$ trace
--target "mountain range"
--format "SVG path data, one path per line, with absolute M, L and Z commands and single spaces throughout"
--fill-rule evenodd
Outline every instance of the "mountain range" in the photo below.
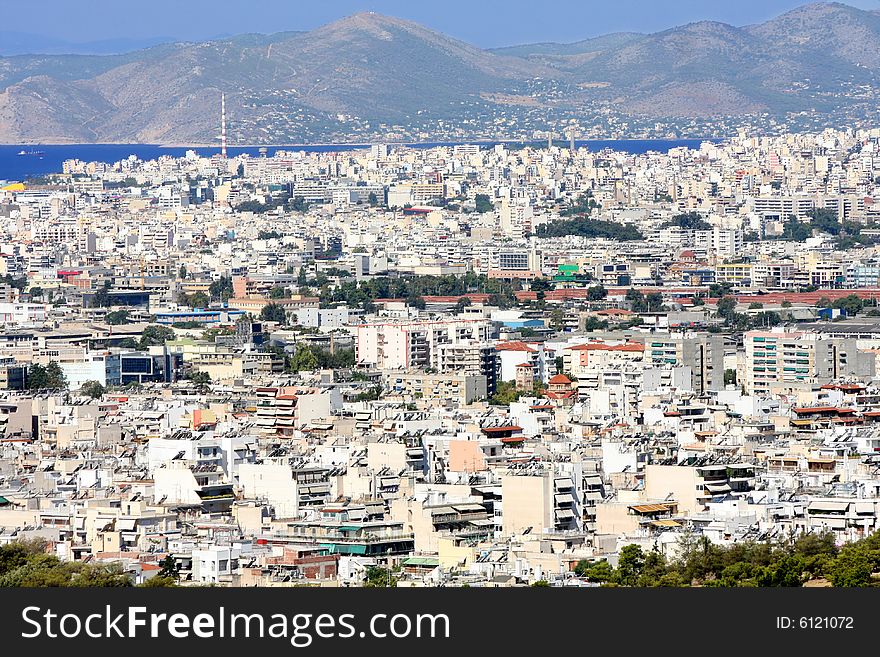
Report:
M 874 111 L 880 73 L 880 13 L 836 3 L 805 5 L 761 24 L 739 27 L 716 22 L 698 22 L 651 34 L 617 33 L 568 44 L 542 43 L 484 50 L 428 29 L 411 21 L 363 12 L 307 32 L 242 35 L 200 43 L 165 43 L 120 54 L 49 54 L 0 57 L 0 143 L 134 142 L 151 143 L 215 143 L 218 131 L 220 93 L 226 92 L 231 138 L 238 143 L 299 143 L 333 137 L 383 134 L 425 135 L 438 126 L 454 126 L 465 136 L 483 122 L 508 122 L 512 129 L 535 125 L 543 115 L 579 120 L 613 113 L 649 121 L 812 113 L 833 119 Z

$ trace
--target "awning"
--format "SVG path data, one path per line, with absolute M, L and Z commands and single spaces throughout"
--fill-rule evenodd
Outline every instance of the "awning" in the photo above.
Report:
M 452 508 L 461 513 L 477 512 L 481 512 L 485 511 L 485 507 L 479 504 L 473 503 L 471 504 L 455 504 Z
M 662 527 L 680 527 L 681 525 L 680 523 L 674 520 L 668 519 L 663 519 L 657 520 L 651 522 L 651 526 Z
M 812 501 L 809 505 L 808 512 L 814 512 L 818 513 L 829 512 L 846 512 L 849 506 L 849 502 L 817 501 Z
M 426 567 L 433 568 L 439 566 L 439 559 L 434 557 L 409 557 L 401 563 L 405 567 Z
M 846 518 L 836 518 L 826 519 L 824 518 L 815 520 L 812 525 L 814 527 L 827 527 L 833 529 L 845 529 L 847 524 Z
M 468 524 L 472 526 L 480 527 L 480 528 L 495 525 L 494 520 L 486 518 L 487 519 L 481 519 L 469 520 Z
M 566 493 L 564 494 L 558 494 L 554 495 L 555 502 L 558 504 L 574 504 L 575 501 L 573 495 Z
M 565 509 L 556 509 L 556 517 L 559 519 L 569 519 L 574 518 L 574 514 L 572 511 Z
M 638 513 L 649 513 L 666 512 L 671 510 L 670 506 L 666 504 L 647 504 L 643 505 L 636 505 L 629 507 L 629 508 Z
M 875 512 L 875 507 L 874 503 L 870 502 L 855 502 L 855 513 L 862 515 L 873 515 Z
M 718 493 L 727 492 L 731 491 L 731 487 L 727 483 L 723 484 L 706 484 L 706 489 L 714 493 Z

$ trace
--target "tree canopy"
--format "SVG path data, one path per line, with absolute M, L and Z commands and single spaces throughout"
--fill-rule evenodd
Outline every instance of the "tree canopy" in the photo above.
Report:
M 633 241 L 645 239 L 643 234 L 633 225 L 585 217 L 579 217 L 569 220 L 559 220 L 538 226 L 536 233 L 537 237 L 561 237 L 571 235 L 592 238 L 602 238 L 620 241 Z

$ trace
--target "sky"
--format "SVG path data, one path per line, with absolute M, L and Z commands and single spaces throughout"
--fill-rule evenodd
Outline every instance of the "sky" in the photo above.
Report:
M 652 32 L 699 20 L 716 20 L 739 26 L 759 22 L 806 3 L 801 0 L 579 0 L 250 0 L 85 0 L 76 3 L 70 0 L 0 0 L 0 14 L 4 17 L 0 31 L 28 33 L 75 43 L 112 39 L 142 40 L 157 37 L 194 41 L 247 32 L 274 32 L 292 30 L 308 30 L 360 11 L 371 11 L 412 20 L 438 31 L 482 47 L 491 47 L 545 41 L 569 42 L 617 31 Z M 880 0 L 850 0 L 846 3 L 863 9 L 880 9 Z

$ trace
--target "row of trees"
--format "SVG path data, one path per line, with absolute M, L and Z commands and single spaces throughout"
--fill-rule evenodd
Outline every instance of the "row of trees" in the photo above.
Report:
M 69 386 L 65 375 L 58 362 L 52 361 L 46 366 L 35 363 L 29 366 L 27 374 L 27 388 L 33 390 L 65 390 Z
M 332 351 L 303 344 L 298 344 L 293 355 L 285 356 L 285 370 L 290 372 L 311 371 L 319 369 L 340 369 L 353 368 L 355 364 L 355 351 L 351 348 L 342 348 Z
M 814 231 L 834 236 L 837 248 L 847 249 L 859 246 L 871 246 L 877 241 L 873 236 L 863 234 L 863 229 L 875 229 L 876 225 L 864 225 L 847 221 L 840 221 L 835 211 L 822 208 L 817 208 L 807 212 L 807 221 L 801 221 L 795 215 L 790 215 L 783 224 L 783 232 L 778 239 L 802 242 L 813 235 Z
M 562 220 L 540 225 L 536 231 L 536 235 L 543 238 L 550 237 L 560 237 L 572 235 L 590 238 L 602 238 L 623 241 L 635 241 L 644 239 L 644 235 L 633 225 L 585 217 L 579 217 L 569 220 Z
M 63 562 L 54 555 L 48 553 L 46 543 L 39 540 L 32 541 L 18 541 L 0 546 L 0 587 L 28 587 L 32 588 L 63 587 L 130 587 L 134 584 L 129 576 L 118 563 L 100 564 L 89 564 L 78 562 Z M 176 585 L 178 571 L 172 558 L 162 561 L 160 573 L 141 586 L 151 587 Z
M 659 312 L 663 310 L 663 297 L 661 293 L 657 292 L 651 292 L 646 295 L 640 291 L 630 287 L 625 297 L 631 304 L 634 313 Z
M 268 201 L 263 202 L 256 200 L 249 200 L 238 203 L 235 207 L 236 211 L 243 212 L 251 212 L 257 214 L 261 214 L 273 211 L 280 208 L 284 211 L 306 212 L 310 206 L 305 200 L 303 196 L 298 195 L 291 198 L 287 195 L 282 195 L 277 197 L 270 197 Z
M 676 227 L 689 230 L 708 230 L 712 228 L 711 224 L 703 218 L 699 212 L 691 211 L 691 212 L 679 214 L 674 216 L 668 221 L 664 223 L 661 227 Z
M 536 381 L 531 390 L 523 390 L 517 389 L 514 381 L 499 381 L 495 392 L 488 400 L 489 405 L 507 406 L 519 400 L 520 397 L 528 395 L 531 396 L 541 396 L 544 392 L 544 387 L 540 382 Z
M 774 542 L 741 542 L 726 547 L 715 545 L 705 537 L 686 534 L 680 540 L 677 558 L 670 560 L 656 551 L 645 551 L 637 545 L 627 545 L 620 550 L 617 568 L 612 567 L 607 561 L 591 562 L 583 559 L 574 569 L 581 576 L 604 585 L 650 587 L 664 586 L 671 587 L 707 586 L 724 587 L 798 587 L 808 581 L 824 578 L 837 587 L 863 587 L 876 585 L 871 574 L 880 569 L 880 533 L 837 548 L 832 534 L 810 534 Z
M 581 216 L 590 214 L 595 209 L 600 209 L 601 205 L 592 196 L 592 192 L 588 191 L 581 195 L 575 200 L 569 204 L 560 211 L 560 216 Z
M 492 295 L 492 299 L 500 304 L 515 304 L 514 286 L 508 283 L 470 272 L 462 276 L 449 275 L 439 276 L 417 276 L 402 278 L 381 277 L 362 281 L 346 281 L 332 290 L 327 285 L 321 289 L 319 296 L 322 307 L 345 302 L 348 306 L 367 307 L 376 299 L 390 298 L 411 300 L 415 304 L 426 296 L 458 296 L 470 293 L 486 293 Z

